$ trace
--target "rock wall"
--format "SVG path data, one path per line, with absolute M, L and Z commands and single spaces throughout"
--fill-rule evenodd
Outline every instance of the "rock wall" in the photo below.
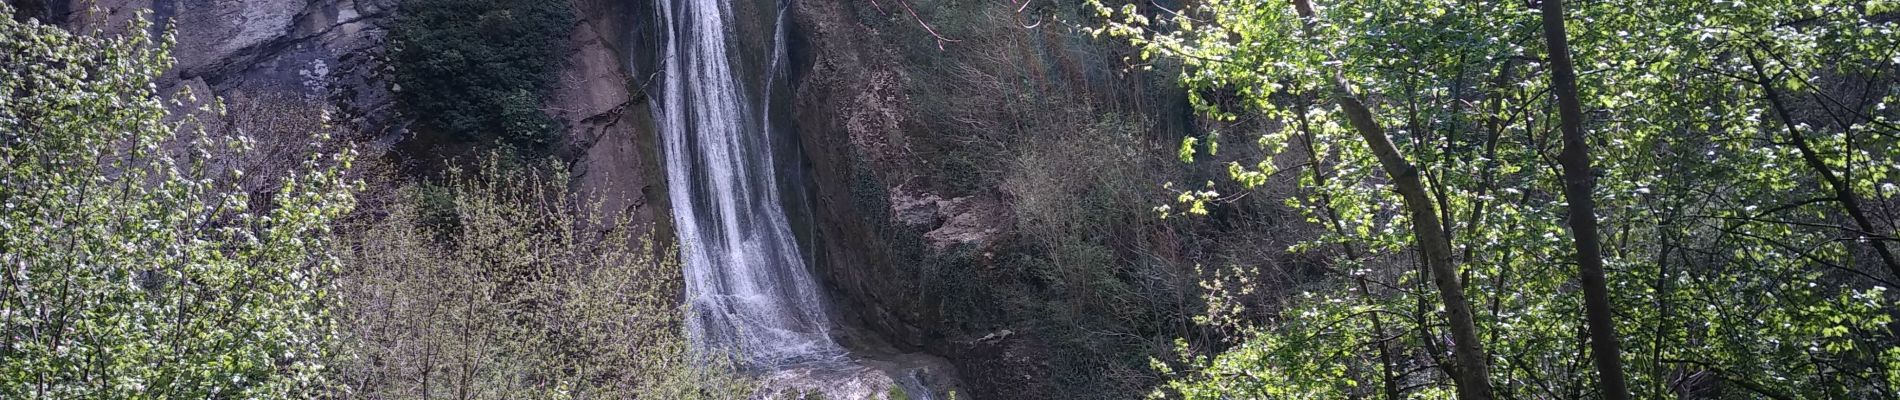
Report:
M 396 106 L 389 68 L 383 64 L 387 30 L 401 0 L 34 0 L 23 13 L 61 24 L 75 31 L 97 29 L 124 34 L 130 20 L 141 13 L 158 22 L 151 33 L 170 28 L 176 42 L 173 55 L 177 63 L 162 81 L 165 94 L 188 89 L 199 95 L 214 94 L 235 105 L 268 99 L 301 107 L 329 107 L 343 128 L 353 131 L 369 156 L 380 156 L 406 137 L 407 121 Z M 628 68 L 628 55 L 636 45 L 636 7 L 646 6 L 641 1 L 573 0 L 580 19 L 569 40 L 559 45 L 566 49 L 564 65 L 544 109 L 568 127 L 556 154 L 570 165 L 574 190 L 597 198 L 604 210 L 623 213 L 639 224 L 661 221 L 655 214 L 664 208 L 650 119 Z
M 877 164 L 864 162 L 891 152 L 877 151 L 896 146 L 894 134 L 902 131 L 900 124 L 904 79 L 892 55 L 871 45 L 870 32 L 843 18 L 846 6 L 838 2 L 802 1 L 793 3 L 795 34 L 801 40 L 794 56 L 794 120 L 809 163 L 815 217 L 819 220 L 816 248 L 819 273 L 833 292 L 844 317 L 902 346 L 921 347 L 931 338 L 924 315 L 904 314 L 913 309 L 914 291 L 889 285 L 894 282 L 883 279 L 901 274 L 887 253 L 873 250 L 890 247 L 877 232 L 884 222 L 881 204 L 853 204 L 857 191 L 876 184 L 870 170 Z
M 163 81 L 165 93 L 191 87 L 223 97 L 232 104 L 263 98 L 296 98 L 317 103 L 339 105 L 350 126 L 386 143 L 392 139 L 394 110 L 384 70 L 378 60 L 383 48 L 383 25 L 394 8 L 396 0 L 272 0 L 250 1 L 192 0 L 68 0 L 60 4 L 46 6 L 48 20 L 58 22 L 75 31 L 91 30 L 124 33 L 133 17 L 144 15 L 155 21 L 151 34 L 170 28 L 176 41 L 173 53 L 176 63 Z
M 906 120 L 914 112 L 907 91 L 909 77 L 900 56 L 884 44 L 878 33 L 855 21 L 853 6 L 844 2 L 800 1 L 792 3 L 800 46 L 796 51 L 794 117 L 811 166 L 812 197 L 818 232 L 816 269 L 832 292 L 844 323 L 867 331 L 858 337 L 879 338 L 900 349 L 919 350 L 951 359 L 968 392 L 960 393 L 959 398 L 1044 398 L 1032 391 L 1005 395 L 995 385 L 1015 383 L 1022 389 L 1032 381 L 1049 378 L 1032 366 L 1035 360 L 1013 358 L 996 338 L 979 343 L 957 334 L 920 286 L 913 259 L 898 253 L 907 223 L 936 227 L 949 221 L 941 196 L 921 191 L 892 191 L 891 180 L 900 179 L 902 171 L 925 169 L 913 155 L 907 154 Z M 1020 379 L 994 379 L 1001 374 Z
M 667 226 L 665 185 L 659 159 L 658 140 L 651 115 L 646 106 L 644 89 L 651 85 L 650 77 L 636 76 L 630 62 L 635 53 L 650 44 L 641 43 L 641 11 L 650 9 L 650 3 L 642 1 L 574 0 L 578 22 L 568 43 L 567 59 L 546 108 L 569 129 L 561 144 L 561 158 L 570 161 L 574 189 L 599 201 L 603 210 L 623 214 L 637 224 Z M 661 236 L 670 235 L 663 229 L 659 229 Z
M 1124 72 L 1117 50 L 1053 23 L 1035 27 L 1036 15 L 1055 12 L 1026 7 L 1019 15 L 1009 3 L 935 3 L 939 11 L 956 6 L 984 18 L 952 20 L 949 12 L 934 15 L 918 3 L 855 1 L 794 1 L 794 118 L 810 165 L 811 201 L 817 221 L 816 268 L 835 297 L 843 321 L 903 351 L 922 351 L 949 359 L 968 390 L 958 398 L 1074 398 L 1094 395 L 1070 391 L 1055 360 L 1060 350 L 1037 325 L 1062 323 L 1047 316 L 997 315 L 994 322 L 968 316 L 1013 308 L 1012 303 L 1044 302 L 1013 264 L 1025 247 L 1012 194 L 992 179 L 971 186 L 957 180 L 963 166 L 1002 169 L 1015 160 L 966 157 L 962 150 L 1014 155 L 1044 139 L 1066 138 L 1084 127 L 1064 126 L 1061 132 L 1026 132 L 1002 115 L 1011 111 L 1057 119 L 1064 110 L 1047 109 L 996 110 L 1036 86 L 1094 113 L 1137 113 L 1150 123 L 1141 128 L 1161 142 L 1176 143 L 1191 127 L 1184 96 L 1155 75 Z M 962 144 L 930 143 L 1001 134 L 1033 135 L 1037 138 Z M 1026 85 L 985 80 L 985 74 L 1007 70 L 1033 82 Z M 956 27 L 966 32 L 993 31 L 985 36 L 933 36 L 927 29 L 945 32 Z M 919 89 L 931 85 L 956 86 L 954 98 L 926 98 L 943 94 Z M 995 296 L 959 300 L 944 295 L 947 291 L 985 292 Z M 947 127 L 926 123 L 928 118 L 959 120 L 962 125 Z M 950 275 L 979 276 L 973 280 L 945 286 Z M 1115 354 L 1103 349 L 1106 356 L 1146 358 L 1146 354 Z M 1141 393 L 1109 391 L 1111 397 L 1137 396 Z M 1015 129 L 1011 132 L 974 132 L 988 129 Z

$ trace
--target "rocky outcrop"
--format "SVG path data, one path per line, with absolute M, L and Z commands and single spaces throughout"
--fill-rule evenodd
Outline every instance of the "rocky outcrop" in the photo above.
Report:
M 1010 215 L 1005 204 L 995 196 L 986 194 L 944 199 L 937 194 L 910 189 L 900 185 L 890 189 L 889 196 L 893 222 L 909 228 L 924 232 L 923 236 L 933 251 L 941 253 L 960 246 L 978 250 L 987 249 L 1010 224 Z

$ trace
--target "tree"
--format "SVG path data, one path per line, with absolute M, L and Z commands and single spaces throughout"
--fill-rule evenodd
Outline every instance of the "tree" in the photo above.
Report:
M 1148 56 L 1178 60 L 1186 66 L 1180 78 L 1215 129 L 1258 134 L 1214 136 L 1184 144 L 1183 154 L 1244 140 L 1260 146 L 1259 160 L 1229 160 L 1230 181 L 1179 196 L 1192 212 L 1219 204 L 1221 190 L 1249 190 L 1284 172 L 1297 173 L 1303 190 L 1286 202 L 1329 233 L 1290 250 L 1326 255 L 1333 276 L 1309 282 L 1239 336 L 1161 368 L 1173 378 L 1163 390 L 1186 397 L 1339 397 L 1385 391 L 1387 396 L 1477 396 L 1464 355 L 1480 355 L 1499 398 L 1725 396 L 1850 398 L 1893 396 L 1893 335 L 1894 281 L 1883 256 L 1900 226 L 1897 111 L 1895 6 L 1850 2 L 1746 2 L 1714 7 L 1692 2 L 1571 2 L 1545 17 L 1517 2 L 1345 1 L 1334 2 L 1209 0 L 1177 11 L 1146 3 L 1102 6 L 1101 33 L 1127 38 Z M 1476 338 L 1461 334 L 1454 292 L 1466 296 Z M 1210 314 L 1234 314 L 1221 299 L 1232 285 L 1210 284 Z M 1548 57 L 1529 47 L 1543 33 Z M 1590 29 L 1559 30 L 1567 21 Z M 1430 284 L 1452 278 L 1464 287 Z
M 1583 118 L 1577 89 L 1576 76 L 1569 49 L 1562 0 L 1541 0 L 1543 30 L 1547 48 L 1552 91 L 1557 98 L 1563 146 L 1558 158 L 1562 167 L 1563 193 L 1568 205 L 1568 221 L 1575 245 L 1575 249 L 1592 349 L 1600 381 L 1599 389 L 1604 398 L 1612 400 L 1626 400 L 1629 394 L 1624 378 L 1617 335 L 1604 272 L 1593 190 L 1595 177 L 1592 172 L 1589 145 L 1582 128 Z
M 73 34 L 39 22 L 0 18 L 0 266 L 0 373 L 0 398 L 277 398 L 310 396 L 322 387 L 331 331 L 326 307 L 327 275 L 336 264 L 327 251 L 329 223 L 352 208 L 351 184 L 343 175 L 355 156 L 349 151 L 286 156 L 302 163 L 258 194 L 241 187 L 252 141 L 244 135 L 216 135 L 206 132 L 194 115 L 216 115 L 217 106 L 173 116 L 166 105 L 192 101 L 188 92 L 171 99 L 160 96 L 156 79 L 171 66 L 169 36 L 159 43 L 144 35 Z M 140 18 L 125 32 L 147 32 L 148 23 Z M 321 135 L 321 127 L 305 126 L 306 132 Z
M 1435 199 L 1421 178 L 1421 170 L 1400 151 L 1370 108 L 1364 104 L 1339 54 L 1327 50 L 1302 55 L 1321 62 L 1311 68 L 1269 77 L 1246 77 L 1252 79 L 1293 81 L 1298 90 L 1317 90 L 1329 93 L 1347 124 L 1358 136 L 1399 195 L 1411 219 L 1411 233 L 1429 278 L 1435 286 L 1449 326 L 1455 364 L 1440 364 L 1456 380 L 1460 399 L 1489 399 L 1493 397 L 1489 375 L 1489 364 L 1452 249 L 1449 227 L 1439 218 L 1443 199 Z M 1287 5 L 1298 19 L 1298 35 L 1281 38 L 1293 42 L 1324 44 L 1331 32 L 1322 32 L 1320 28 L 1326 21 L 1314 12 L 1313 4 L 1305 0 L 1293 0 Z M 1185 50 L 1175 38 L 1142 36 L 1144 32 L 1132 25 L 1112 25 L 1117 35 L 1135 35 L 1137 44 L 1147 44 L 1151 50 L 1172 51 Z M 1216 55 L 1197 59 L 1224 67 L 1237 66 L 1237 61 Z M 1124 9 L 1140 25 L 1145 24 L 1146 19 Z M 1248 10 L 1256 15 L 1267 16 L 1275 10 Z M 1246 180 L 1249 173 L 1241 172 L 1235 178 Z

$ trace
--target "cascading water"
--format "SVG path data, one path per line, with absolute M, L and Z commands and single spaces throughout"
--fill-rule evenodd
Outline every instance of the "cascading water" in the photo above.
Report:
M 789 131 L 779 131 L 773 94 L 785 94 L 787 53 L 786 0 L 656 0 L 660 29 L 656 90 L 650 103 L 660 132 L 674 219 L 685 265 L 689 332 L 700 353 L 711 356 L 734 356 L 766 379 L 766 395 L 818 391 L 831 398 L 871 398 L 884 395 L 893 385 L 902 387 L 910 399 L 933 400 L 937 393 L 919 377 L 946 368 L 908 357 L 901 361 L 876 361 L 862 354 L 850 355 L 830 337 L 831 322 L 793 234 L 781 195 L 782 187 L 780 165 L 798 165 L 796 156 L 777 161 L 773 140 L 783 140 Z M 735 19 L 735 8 L 777 1 L 774 21 Z M 739 33 L 766 23 L 772 28 L 770 46 L 749 51 Z
M 735 355 L 748 366 L 768 370 L 801 363 L 842 359 L 844 350 L 829 337 L 827 314 L 795 240 L 781 200 L 772 147 L 774 135 L 769 99 L 772 88 L 784 80 L 784 9 L 779 9 L 769 67 L 757 76 L 740 76 L 735 64 L 744 57 L 732 50 L 738 28 L 732 24 L 733 8 L 726 0 L 663 0 L 655 2 L 664 28 L 658 78 L 660 86 L 652 106 L 662 138 L 671 204 L 684 259 L 689 309 L 688 328 L 694 342 L 703 353 Z

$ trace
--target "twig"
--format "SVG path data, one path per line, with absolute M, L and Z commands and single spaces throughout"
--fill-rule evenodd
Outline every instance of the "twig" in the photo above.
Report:
M 925 22 L 921 18 L 908 3 L 908 1 L 903 0 L 899 0 L 899 4 L 903 6 L 907 13 L 911 15 L 916 22 L 938 41 L 937 43 L 940 51 L 945 50 L 944 45 L 945 42 L 958 42 L 958 40 L 946 38 L 937 32 Z

